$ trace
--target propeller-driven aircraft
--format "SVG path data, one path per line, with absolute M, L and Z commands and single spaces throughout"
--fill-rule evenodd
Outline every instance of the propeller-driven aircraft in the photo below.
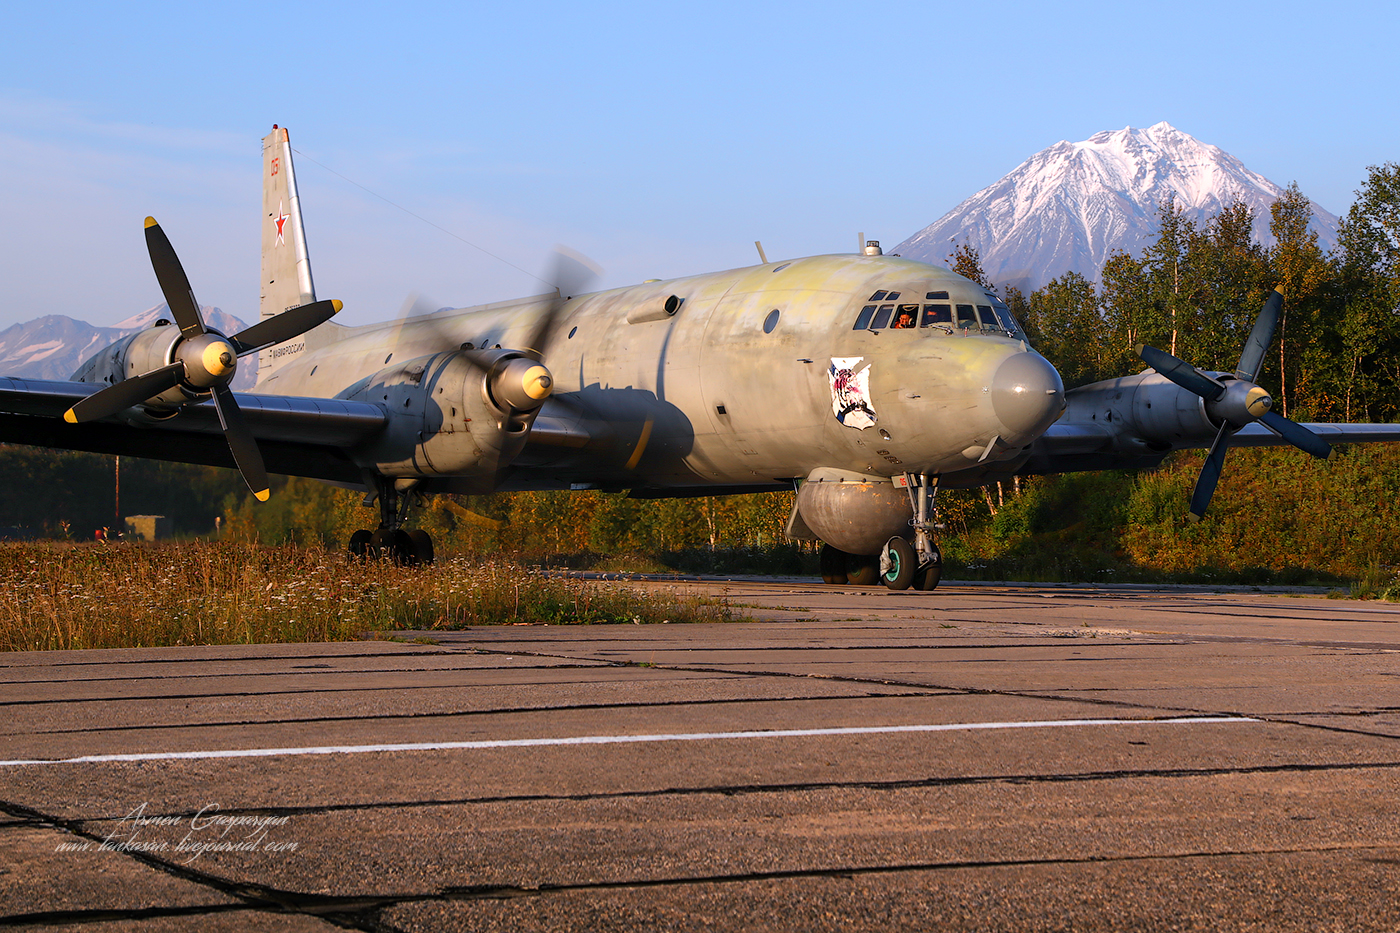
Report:
M 994 293 L 944 268 L 884 255 L 873 240 L 857 254 L 817 256 L 586 294 L 590 266 L 579 257 L 557 253 L 550 294 L 356 327 L 331 322 L 341 303 L 316 299 L 286 128 L 275 127 L 264 141 L 261 321 L 229 337 L 206 326 L 175 251 L 156 220 L 146 219 L 147 247 L 172 317 L 97 352 L 66 382 L 0 377 L 0 440 L 238 468 L 258 499 L 268 498 L 268 472 L 304 476 L 366 492 L 379 509 L 378 526 L 354 533 L 349 549 L 411 562 L 432 560 L 432 542 L 423 532 L 404 529 L 409 504 L 424 494 L 597 488 L 653 498 L 797 489 L 787 535 L 822 542 L 822 571 L 827 582 L 932 590 L 942 569 L 935 537 L 937 492 L 1033 474 L 1155 466 L 1173 449 L 1210 447 L 1190 505 L 1193 517 L 1203 517 L 1230 447 L 1290 444 L 1324 458 L 1334 442 L 1400 441 L 1400 424 L 1296 424 L 1273 411 L 1269 392 L 1255 383 L 1284 299 L 1275 291 L 1260 313 L 1234 373 L 1204 372 L 1152 346 L 1138 349 L 1150 370 L 1069 390 Z M 258 378 L 252 393 L 228 388 L 241 361 L 258 352 Z

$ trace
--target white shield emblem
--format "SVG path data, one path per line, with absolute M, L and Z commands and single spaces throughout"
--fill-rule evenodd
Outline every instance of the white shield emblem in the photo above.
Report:
M 870 364 L 857 369 L 863 357 L 850 358 L 832 358 L 828 374 L 832 396 L 833 411 L 838 421 L 843 425 L 863 430 L 876 423 L 877 415 L 870 403 L 869 388 Z

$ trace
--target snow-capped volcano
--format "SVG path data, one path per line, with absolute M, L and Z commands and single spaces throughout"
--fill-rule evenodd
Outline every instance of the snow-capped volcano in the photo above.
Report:
M 1001 180 L 970 197 L 933 224 L 896 246 L 892 253 L 942 265 L 957 244 L 967 243 L 978 249 L 989 281 L 1030 290 L 1071 269 L 1095 281 L 1108 257 L 1117 248 L 1136 254 L 1156 235 L 1158 209 L 1170 194 L 1198 224 L 1238 198 L 1253 208 L 1255 239 L 1271 246 L 1269 206 L 1285 192 L 1281 186 L 1246 168 L 1238 159 L 1163 122 L 1147 128 L 1100 132 L 1081 142 L 1062 141 L 1032 156 Z M 1337 218 L 1314 203 L 1312 225 L 1324 250 L 1336 245 Z

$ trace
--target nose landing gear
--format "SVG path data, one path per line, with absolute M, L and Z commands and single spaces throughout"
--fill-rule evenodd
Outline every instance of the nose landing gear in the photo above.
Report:
M 931 591 L 936 588 L 941 577 L 941 553 L 931 541 L 926 542 L 928 551 L 918 550 L 902 537 L 892 537 L 880 556 L 880 579 L 890 590 L 902 590 L 912 588 L 922 591 Z
M 938 489 L 938 477 L 927 474 L 905 474 L 899 481 L 908 491 L 914 516 L 910 523 L 914 533 L 912 542 L 901 536 L 891 537 L 878 555 L 859 555 L 845 552 L 825 543 L 820 551 L 821 572 L 824 583 L 839 585 L 871 586 L 881 582 L 891 590 L 912 589 L 931 592 L 940 582 L 942 565 L 940 552 L 933 539 L 933 532 L 942 528 L 933 521 L 935 501 Z
M 892 537 L 886 544 L 880 556 L 880 574 L 882 582 L 891 590 L 903 590 L 912 587 L 923 592 L 935 589 L 941 577 L 941 553 L 934 542 L 932 532 L 941 528 L 933 520 L 939 481 L 937 475 L 921 474 L 906 474 L 901 478 L 909 494 L 914 517 L 911 522 L 914 532 L 913 544 L 899 536 Z

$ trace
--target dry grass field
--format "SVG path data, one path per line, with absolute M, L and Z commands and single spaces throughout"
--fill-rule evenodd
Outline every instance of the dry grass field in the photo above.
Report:
M 229 541 L 162 544 L 41 542 L 0 545 L 0 650 L 30 650 L 355 640 L 403 629 L 451 629 L 470 625 L 528 623 L 572 624 L 722 621 L 731 617 L 727 605 L 674 593 L 648 592 L 547 573 L 511 562 L 445 558 L 428 567 L 399 567 L 387 561 L 352 562 L 341 553 L 314 547 L 270 546 Z

